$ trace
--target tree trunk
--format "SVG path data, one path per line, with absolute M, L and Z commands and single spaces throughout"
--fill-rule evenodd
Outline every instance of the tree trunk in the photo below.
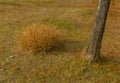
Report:
M 108 12 L 110 4 L 110 1 L 112 0 L 99 0 L 97 9 L 96 14 L 95 22 L 94 27 L 93 33 L 91 38 L 90 42 L 86 51 L 86 55 L 87 55 L 91 62 L 96 62 L 100 61 L 100 52 L 102 40 L 105 27 L 106 21 L 106 19 Z

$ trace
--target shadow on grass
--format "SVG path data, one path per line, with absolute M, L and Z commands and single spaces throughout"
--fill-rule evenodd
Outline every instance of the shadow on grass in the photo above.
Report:
M 82 50 L 84 46 L 82 42 L 80 41 L 73 41 L 69 40 L 71 41 L 67 41 L 65 49 L 66 52 L 74 53 Z
M 57 55 L 61 54 L 59 55 L 66 54 L 72 54 L 70 55 L 75 54 L 78 52 L 82 51 L 85 46 L 85 42 L 83 41 L 76 41 L 70 40 L 66 40 L 62 46 L 61 44 L 61 46 L 56 48 L 52 48 L 51 50 L 44 52 L 38 52 L 34 53 L 27 51 L 22 51 L 16 50 L 15 54 L 20 55 L 49 55 L 53 54 Z M 16 47 L 16 49 L 17 49 L 17 48 Z
M 52 54 L 59 55 L 60 53 L 60 55 L 64 54 L 62 55 L 67 54 L 74 55 L 75 54 L 82 51 L 85 46 L 85 43 L 82 41 L 77 41 L 67 40 L 65 43 L 65 45 L 60 47 L 59 49 L 54 50 L 50 52 L 45 53 L 45 54 L 49 54 L 47 55 Z
M 39 52 L 36 54 L 41 54 L 42 53 L 43 55 L 56 54 L 74 54 L 78 52 L 82 51 L 83 47 L 84 49 L 84 44 L 80 41 L 73 41 L 69 40 L 67 41 L 66 41 L 64 45 L 59 47 L 60 48 L 54 49 L 53 47 L 54 50 L 48 52 Z

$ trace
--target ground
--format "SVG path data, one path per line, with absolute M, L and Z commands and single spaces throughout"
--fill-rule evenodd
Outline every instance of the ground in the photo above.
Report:
M 103 41 L 102 46 L 101 54 L 102 58 L 102 62 L 98 64 L 89 64 L 89 63 L 84 56 L 83 50 L 87 47 L 92 30 L 92 25 L 93 27 L 96 5 L 96 1 L 94 0 L 83 0 L 85 1 L 73 0 L 68 1 L 66 0 L 30 0 L 23 0 L 19 1 L 15 0 L 8 1 L 10 0 L 1 0 L 0 3 L 0 82 L 3 83 L 35 83 L 72 83 L 119 83 L 120 79 L 120 23 L 120 5 L 119 7 L 120 1 L 116 0 L 112 1 L 109 14 L 107 20 L 105 32 Z M 43 53 L 33 54 L 25 53 L 27 54 L 22 54 L 17 51 L 17 44 L 16 46 L 17 37 L 18 33 L 22 31 L 25 27 L 33 24 L 40 24 L 51 25 L 55 26 L 60 29 L 65 33 L 68 40 L 67 44 L 64 50 L 60 51 L 56 51 L 51 53 Z

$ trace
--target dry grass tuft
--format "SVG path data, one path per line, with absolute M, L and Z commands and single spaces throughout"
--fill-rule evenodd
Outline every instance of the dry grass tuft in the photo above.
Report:
M 55 50 L 57 50 L 61 48 L 61 46 L 64 46 L 64 38 L 61 32 L 61 31 L 56 28 L 50 26 L 40 25 L 32 25 L 34 26 L 30 26 L 24 29 L 24 30 L 20 35 L 19 33 L 18 46 L 21 51 L 29 51 L 34 53 L 39 52 L 49 52 Z

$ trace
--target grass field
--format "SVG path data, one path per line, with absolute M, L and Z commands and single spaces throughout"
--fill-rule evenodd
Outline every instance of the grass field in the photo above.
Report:
M 120 20 L 120 1 L 118 0 L 114 0 L 111 5 L 110 10 L 107 21 L 104 37 L 102 46 L 101 55 L 103 58 L 103 62 L 98 64 L 89 64 L 89 63 L 86 59 L 83 54 L 83 50 L 87 47 L 92 30 L 92 28 L 94 20 L 96 5 L 96 1 L 94 0 L 38 0 L 0 0 L 0 83 L 119 83 L 120 81 Z M 17 39 L 17 35 L 27 26 L 32 25 L 34 24 L 38 24 L 51 25 L 56 27 L 62 31 L 66 35 L 66 39 L 68 40 L 66 43 L 66 47 L 61 51 L 56 51 L 49 53 L 43 53 L 33 54 L 27 53 L 23 54 L 18 52 L 18 49 L 16 43 Z

